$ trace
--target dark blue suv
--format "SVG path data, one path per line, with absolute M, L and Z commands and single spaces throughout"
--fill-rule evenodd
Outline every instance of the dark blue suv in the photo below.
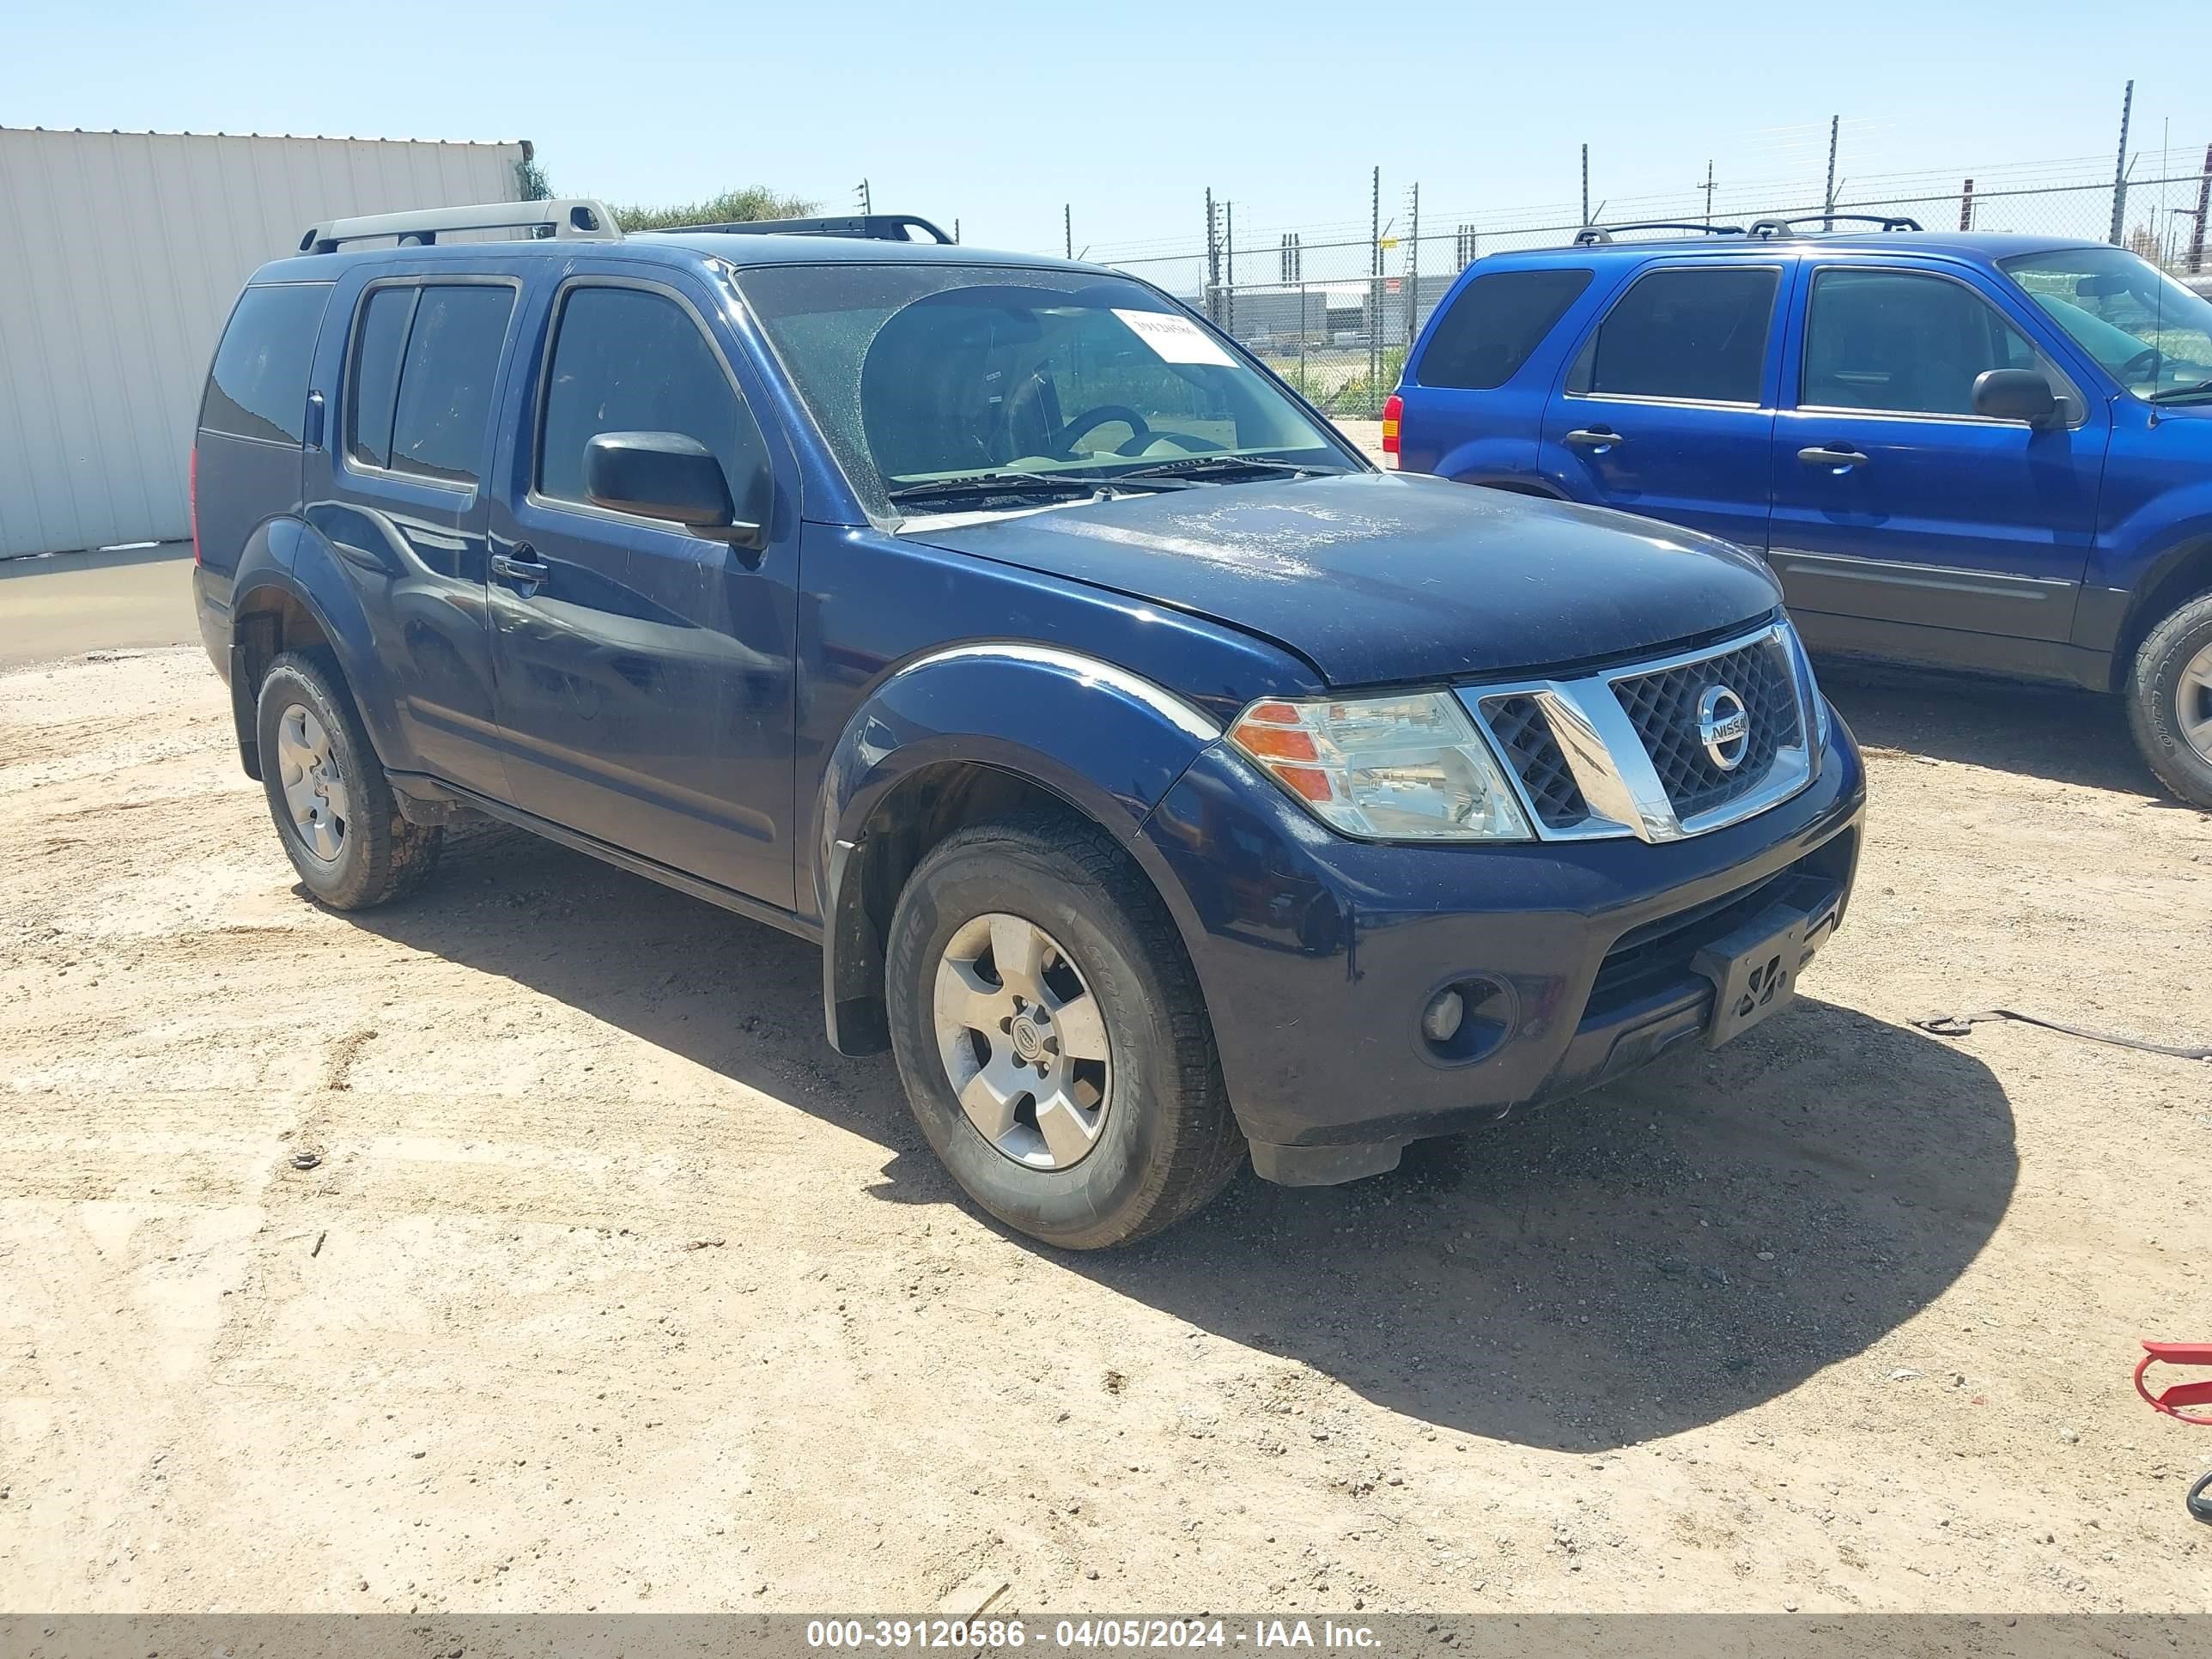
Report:
M 1713 534 L 1765 555 L 1784 584 L 1791 615 L 1812 648 L 2065 682 L 2124 694 L 2136 741 L 2156 775 L 2181 799 L 2212 808 L 2212 303 L 2121 248 L 2019 235 L 1926 233 L 1890 225 L 1873 233 L 1796 235 L 1790 221 L 1668 240 L 1590 230 L 1573 247 L 1496 255 L 1469 264 L 1410 353 L 1391 416 L 1402 467 L 1462 481 L 1621 508 Z
M 1765 566 L 1717 541 L 1622 516 L 1380 472 L 1234 343 L 1158 290 L 1109 270 L 907 240 L 917 222 L 618 236 L 598 204 L 565 201 L 337 222 L 252 278 L 215 356 L 195 445 L 197 602 L 209 648 L 230 684 L 240 749 L 307 893 L 339 910 L 389 901 L 422 880 L 449 823 L 489 814 L 820 944 L 829 1040 L 852 1054 L 891 1048 L 919 1123 L 963 1187 L 993 1215 L 1050 1243 L 1084 1248 L 1137 1238 L 1198 1207 L 1249 1156 L 1274 1181 L 1330 1183 L 1392 1168 L 1403 1145 L 1610 1078 L 1683 1040 L 1723 1041 L 1790 1004 L 1798 969 L 1841 921 L 1856 866 L 1864 789 L 1859 756 L 1821 698 Z M 437 241 L 446 230 L 527 229 L 523 240 Z

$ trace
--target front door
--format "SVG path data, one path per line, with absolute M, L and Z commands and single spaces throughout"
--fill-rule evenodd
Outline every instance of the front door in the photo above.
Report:
M 1769 503 L 1768 465 L 1774 420 L 1770 344 L 1784 272 L 1778 263 L 1737 263 L 1704 257 L 1647 269 L 1615 301 L 1571 361 L 1563 384 L 1547 408 L 1539 459 L 1541 474 L 1570 498 L 1668 520 L 1762 551 L 1766 544 Z
M 1784 380 L 1790 388 L 1775 427 L 1771 558 L 1793 611 L 1812 639 L 1942 660 L 1984 661 L 1966 635 L 2063 642 L 2069 637 L 2094 529 L 2108 423 L 2016 324 L 1961 276 L 1941 270 L 1838 262 L 1812 267 Z M 2051 380 L 2065 418 L 2045 429 L 1975 415 L 1972 388 L 1984 370 L 2037 368 Z
M 572 276 L 552 297 L 544 363 L 525 431 L 535 435 L 493 512 L 492 583 L 499 715 L 516 804 L 533 814 L 654 861 L 782 908 L 793 903 L 793 652 L 798 514 L 793 502 L 772 514 L 763 550 L 741 550 L 672 523 L 600 508 L 586 499 L 584 446 L 605 431 L 674 432 L 698 440 L 719 458 L 733 487 L 773 454 L 741 393 L 732 360 L 702 319 L 713 297 L 677 285 L 589 275 Z M 794 480 L 779 477 L 784 502 Z

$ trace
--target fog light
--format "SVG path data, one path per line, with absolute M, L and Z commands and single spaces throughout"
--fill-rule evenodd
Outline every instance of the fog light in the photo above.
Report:
M 1425 1011 L 1421 1023 L 1424 1034 L 1432 1043 L 1447 1044 L 1459 1031 L 1465 1014 L 1465 1000 L 1457 988 L 1447 988 L 1431 1000 Z

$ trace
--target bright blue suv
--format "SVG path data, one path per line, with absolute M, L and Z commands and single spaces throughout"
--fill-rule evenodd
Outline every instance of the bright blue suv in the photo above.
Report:
M 1791 616 L 1813 649 L 2062 681 L 2124 694 L 2136 738 L 2155 774 L 2182 799 L 2212 808 L 2212 303 L 2121 248 L 2019 235 L 1928 233 L 1893 220 L 1874 233 L 1795 234 L 1796 222 L 1762 221 L 1750 228 L 1644 226 L 1585 231 L 1572 247 L 1490 256 L 1467 267 L 1410 353 L 1385 436 L 1407 471 L 1632 511 L 1712 534 L 1764 555 L 1784 584 Z M 1629 231 L 1700 233 L 1672 240 L 1629 240 Z
M 1268 1179 L 1322 1184 L 1391 1168 L 1403 1144 L 1604 1081 L 1685 1041 L 1723 1042 L 1790 1005 L 1796 972 L 1843 919 L 1859 848 L 1863 775 L 1756 559 L 1687 531 L 1379 471 L 1239 348 L 1158 289 L 1103 269 L 909 240 L 918 221 L 715 228 L 621 238 L 599 204 L 567 201 L 340 222 L 251 279 L 215 355 L 194 448 L 196 592 L 204 637 L 231 689 L 239 749 L 307 893 L 341 911 L 401 897 L 431 872 L 447 823 L 485 814 L 818 943 L 829 1040 L 851 1054 L 890 1048 L 921 1129 L 968 1194 L 1012 1226 L 1068 1247 L 1123 1243 L 1188 1214 L 1250 1158 Z M 501 228 L 530 239 L 438 242 L 444 232 Z

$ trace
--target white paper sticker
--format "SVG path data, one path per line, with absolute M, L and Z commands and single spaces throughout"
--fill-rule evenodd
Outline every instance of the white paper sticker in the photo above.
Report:
M 1236 362 L 1190 319 L 1180 314 L 1115 308 L 1112 313 L 1138 335 L 1162 360 L 1167 362 L 1234 367 Z

